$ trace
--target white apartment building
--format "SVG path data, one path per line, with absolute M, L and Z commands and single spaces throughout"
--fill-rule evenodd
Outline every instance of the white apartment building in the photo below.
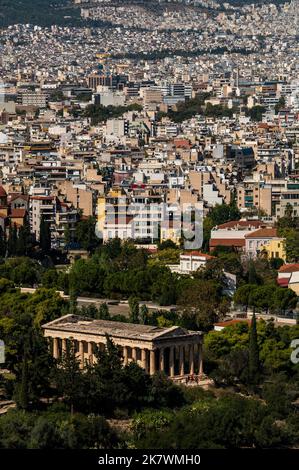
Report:
M 213 256 L 208 255 L 197 251 L 193 251 L 189 252 L 185 252 L 180 255 L 180 265 L 169 265 L 170 270 L 179 274 L 190 274 L 205 266 L 208 260 L 213 259 Z

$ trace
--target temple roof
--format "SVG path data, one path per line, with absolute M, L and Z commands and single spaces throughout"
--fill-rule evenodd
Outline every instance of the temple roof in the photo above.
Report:
M 178 326 L 173 326 L 169 328 L 120 322 L 116 321 L 98 320 L 69 314 L 46 324 L 42 325 L 42 329 L 64 331 L 68 332 L 89 334 L 103 336 L 108 335 L 112 337 L 127 338 L 129 339 L 151 341 L 160 339 L 184 337 L 191 335 L 202 335 L 202 332 L 193 332 Z

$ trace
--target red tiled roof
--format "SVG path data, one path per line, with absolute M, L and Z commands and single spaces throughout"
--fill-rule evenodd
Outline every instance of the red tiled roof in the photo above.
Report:
M 277 237 L 277 230 L 276 228 L 272 228 L 268 227 L 270 228 L 260 228 L 260 229 L 255 231 L 252 233 L 245 235 L 246 240 L 248 238 L 272 238 Z
M 186 139 L 176 139 L 175 138 L 174 143 L 177 148 L 190 148 L 191 146 L 188 140 Z
M 14 209 L 11 211 L 10 218 L 24 218 L 26 214 L 27 211 L 24 209 Z
M 220 229 L 231 228 L 238 227 L 247 228 L 253 227 L 258 228 L 267 226 L 268 225 L 263 222 L 258 220 L 238 220 L 234 221 L 230 221 L 220 225 L 218 225 L 219 230 Z
M 9 195 L 10 197 L 10 202 L 12 202 L 17 199 L 21 199 L 25 201 L 28 201 L 29 199 L 29 195 L 27 195 L 19 193 L 14 193 Z
M 283 265 L 279 268 L 278 272 L 283 273 L 287 273 L 298 272 L 299 270 L 299 263 L 295 263 L 291 264 L 287 264 Z

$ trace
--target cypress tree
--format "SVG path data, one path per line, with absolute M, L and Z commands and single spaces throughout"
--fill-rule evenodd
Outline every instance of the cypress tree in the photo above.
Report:
M 257 383 L 259 374 L 259 350 L 257 338 L 257 333 L 256 318 L 254 313 L 252 319 L 249 336 L 249 377 L 250 383 L 254 384 Z
M 16 250 L 16 255 L 19 256 L 26 256 L 27 252 L 26 241 L 26 235 L 25 230 L 23 226 L 21 226 L 19 230 L 17 241 Z
M 27 349 L 25 344 L 24 346 L 24 350 L 22 363 L 21 376 L 21 381 L 17 386 L 16 401 L 19 408 L 24 410 L 28 410 L 29 404 L 29 397 L 28 374 L 28 368 Z
M 7 247 L 8 256 L 15 256 L 16 254 L 17 248 L 17 244 L 18 236 L 16 224 L 12 224 L 14 225 L 10 225 L 9 230 L 9 234 L 8 238 Z
M 77 295 L 76 290 L 72 287 L 70 287 L 69 294 L 69 313 L 75 315 L 77 312 Z
M 129 298 L 130 316 L 130 322 L 133 323 L 138 324 L 139 322 L 139 303 L 138 298 L 137 298 L 133 296 Z
M 259 284 L 259 282 L 260 280 L 255 268 L 255 266 L 252 260 L 249 262 L 248 275 L 248 283 L 251 284 Z
M 32 238 L 30 223 L 29 222 L 28 217 L 26 217 L 23 228 L 24 235 L 25 249 L 25 255 L 28 256 L 31 254 L 33 245 Z
M 4 232 L 1 226 L 0 227 L 0 257 L 3 257 L 3 259 L 6 255 L 6 243 L 5 230 Z
M 51 237 L 50 226 L 48 222 L 42 217 L 40 225 L 40 246 L 41 248 L 44 253 L 48 253 L 51 249 Z
M 109 309 L 107 303 L 105 303 L 105 302 L 101 304 L 98 310 L 97 317 L 99 319 L 108 320 L 112 319 L 110 317 Z
M 144 303 L 141 307 L 140 312 L 140 320 L 141 324 L 145 324 L 144 325 L 148 324 L 148 320 L 149 312 L 147 307 Z

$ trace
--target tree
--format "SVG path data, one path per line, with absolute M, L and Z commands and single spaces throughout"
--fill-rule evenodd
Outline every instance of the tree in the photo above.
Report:
M 291 396 L 288 392 L 287 384 L 288 380 L 287 375 L 282 373 L 271 377 L 271 378 L 268 382 L 264 384 L 262 392 L 263 397 L 267 403 L 270 410 L 271 414 L 275 415 L 278 419 L 284 419 L 288 415 L 291 410 Z
M 100 319 L 105 320 L 109 320 L 111 319 L 108 306 L 106 302 L 105 302 L 101 304 L 98 310 L 97 318 Z
M 47 222 L 43 216 L 42 216 L 40 224 L 40 237 L 39 241 L 41 250 L 46 254 L 50 252 L 51 248 L 51 236 L 50 225 L 48 221 Z
M 22 375 L 21 382 L 17 388 L 16 387 L 15 399 L 19 408 L 24 410 L 28 410 L 29 404 L 29 396 L 28 373 L 28 367 L 27 346 L 25 342 L 24 347 L 24 353 L 22 363 Z
M 256 271 L 254 263 L 251 259 L 249 263 L 248 274 L 248 283 L 251 284 L 260 284 L 261 280 Z
M 250 118 L 254 121 L 262 121 L 262 117 L 265 112 L 266 112 L 266 108 L 265 107 L 260 105 L 256 105 L 251 108 L 247 108 L 246 111 L 246 115 L 251 117 Z
M 97 348 L 95 352 L 96 362 L 91 366 L 87 367 L 85 376 L 87 385 L 85 395 L 84 410 L 88 409 L 92 412 L 101 412 L 107 415 L 111 415 L 116 406 L 124 405 L 128 397 L 128 390 L 126 385 L 123 381 L 123 371 L 122 364 L 123 360 L 118 347 L 113 342 L 107 334 L 106 336 L 106 346 L 104 350 Z
M 144 325 L 148 324 L 148 321 L 149 311 L 146 305 L 144 303 L 141 307 L 140 312 L 140 323 Z
M 212 280 L 193 279 L 195 280 L 189 280 L 185 287 L 181 287 L 182 291 L 179 297 L 178 302 L 180 317 L 179 324 L 187 328 L 199 330 L 208 331 L 212 328 L 215 321 L 224 313 L 222 308 L 226 302 L 224 297 L 222 295 L 222 288 L 220 284 Z
M 0 258 L 4 258 L 6 255 L 7 244 L 6 241 L 5 230 L 4 232 L 1 226 L 0 227 Z
M 135 434 L 135 447 L 142 449 L 152 448 L 157 449 L 196 449 L 200 448 L 213 449 L 221 449 L 281 447 L 285 445 L 290 445 L 294 440 L 275 420 L 274 416 L 268 416 L 268 408 L 257 400 L 229 395 L 210 402 L 206 400 L 199 412 L 192 412 L 184 409 L 163 420 L 154 427 L 151 422 L 139 436 Z
M 59 434 L 58 430 L 54 424 L 50 422 L 46 417 L 39 417 L 34 426 L 31 433 L 29 445 L 28 447 L 34 449 L 56 449 L 62 447 L 62 440 Z
M 32 251 L 32 237 L 30 229 L 30 225 L 28 219 L 29 218 L 26 218 L 23 225 L 19 228 L 17 241 L 16 250 L 16 255 L 19 256 L 30 256 L 30 255 Z
M 93 217 L 89 217 L 86 219 L 82 219 L 77 223 L 75 233 L 75 237 L 76 241 L 80 244 L 81 248 L 92 253 L 99 244 L 99 240 L 96 235 L 96 229 L 95 231 L 96 223 L 96 219 Z
M 133 323 L 139 323 L 139 301 L 137 297 L 133 296 L 132 295 L 129 299 L 130 315 L 130 322 Z
M 239 220 L 241 216 L 240 212 L 236 205 L 234 201 L 229 204 L 216 204 L 211 210 L 209 214 L 209 218 L 210 218 L 213 224 L 213 226 L 219 225 L 232 220 Z
M 257 334 L 256 319 L 255 314 L 253 314 L 251 324 L 249 335 L 249 379 L 252 384 L 257 383 L 258 379 L 260 365 L 259 360 L 259 349 L 258 345 Z
M 239 348 L 237 349 L 232 349 L 229 353 L 222 357 L 218 363 L 218 367 L 213 370 L 210 375 L 214 380 L 216 384 L 229 386 L 248 383 L 248 348 Z
M 70 288 L 69 297 L 69 313 L 75 315 L 77 312 L 77 304 L 78 306 L 77 298 L 77 294 L 75 289 L 72 285 Z
M 157 245 L 159 250 L 172 249 L 176 249 L 177 251 L 178 247 L 177 246 L 172 240 L 168 239 L 169 240 L 165 240 Z
M 285 235 L 285 249 L 287 261 L 291 263 L 295 263 L 299 262 L 299 234 L 298 229 L 289 229 Z
M 74 408 L 77 402 L 80 402 L 83 392 L 83 379 L 79 360 L 76 356 L 76 352 L 74 346 L 68 342 L 67 345 L 66 350 L 58 361 L 57 366 L 54 372 L 54 377 L 58 391 L 61 393 L 65 401 L 69 404 L 71 413 L 72 415 L 74 412 Z
M 26 255 L 27 248 L 26 247 L 26 236 L 25 232 L 24 227 L 21 226 L 19 229 L 18 237 L 17 241 L 16 250 L 16 255 L 18 256 L 22 256 Z
M 242 305 L 246 307 L 246 312 L 252 297 L 252 293 L 255 288 L 255 286 L 251 284 L 245 284 L 245 285 L 238 287 L 234 295 L 233 299 L 236 305 Z
M 31 414 L 26 412 L 23 410 L 10 410 L 5 414 L 0 416 L 0 448 L 9 449 L 26 449 L 29 441 L 31 432 L 35 417 Z
M 105 418 L 101 416 L 92 416 L 88 418 L 88 432 L 90 443 L 90 448 L 103 449 L 103 448 L 108 449 L 114 448 L 118 441 L 117 435 L 113 431 L 110 427 L 109 424 Z
M 279 111 L 284 108 L 286 103 L 285 101 L 285 97 L 283 96 L 282 95 L 279 99 L 278 103 L 276 104 L 274 110 L 275 108 L 275 112 L 277 115 Z
M 7 248 L 8 256 L 12 256 L 11 257 L 16 255 L 17 243 L 18 237 L 16 224 L 12 224 L 14 225 L 10 225 L 9 230 L 9 234 L 7 244 Z

